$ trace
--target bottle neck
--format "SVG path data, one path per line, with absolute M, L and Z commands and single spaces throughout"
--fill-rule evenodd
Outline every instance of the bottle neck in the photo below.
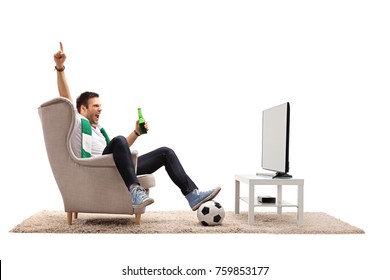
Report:
M 141 108 L 138 108 L 138 115 L 139 119 L 143 119 L 143 117 L 142 113 Z

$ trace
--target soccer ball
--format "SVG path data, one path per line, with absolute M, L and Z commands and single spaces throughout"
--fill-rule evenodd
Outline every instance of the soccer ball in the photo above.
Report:
M 197 216 L 199 220 L 203 226 L 211 226 L 220 225 L 225 217 L 225 213 L 224 209 L 221 205 L 221 204 L 215 201 L 211 200 L 206 202 L 199 207 L 197 211 Z

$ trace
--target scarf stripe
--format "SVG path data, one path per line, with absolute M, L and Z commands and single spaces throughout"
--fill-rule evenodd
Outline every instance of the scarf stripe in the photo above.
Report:
M 81 157 L 83 158 L 87 158 L 91 157 L 92 151 L 92 128 L 90 123 L 86 118 L 82 117 L 81 120 L 81 131 L 82 135 L 81 140 Z M 105 139 L 107 144 L 111 141 L 103 127 L 100 131 L 103 135 Z
M 110 141 L 110 139 L 104 128 L 101 128 L 100 130 L 103 135 L 105 138 L 107 145 Z

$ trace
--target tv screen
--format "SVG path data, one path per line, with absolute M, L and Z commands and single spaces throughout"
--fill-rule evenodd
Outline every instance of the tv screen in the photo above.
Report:
M 272 178 L 291 178 L 292 176 L 288 174 L 289 170 L 289 144 L 290 122 L 290 104 L 288 102 L 283 104 L 264 110 L 262 116 L 262 169 L 268 170 L 276 172 L 275 176 Z

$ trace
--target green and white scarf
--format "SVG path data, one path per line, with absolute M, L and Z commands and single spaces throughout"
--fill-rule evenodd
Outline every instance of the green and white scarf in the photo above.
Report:
M 91 157 L 92 145 L 92 128 L 90 123 L 88 119 L 84 118 L 81 118 L 81 129 L 82 133 L 81 142 L 81 157 L 83 158 L 87 158 Z M 107 134 L 103 127 L 100 130 L 103 135 L 104 136 L 107 143 L 107 145 L 110 141 L 110 139 Z

